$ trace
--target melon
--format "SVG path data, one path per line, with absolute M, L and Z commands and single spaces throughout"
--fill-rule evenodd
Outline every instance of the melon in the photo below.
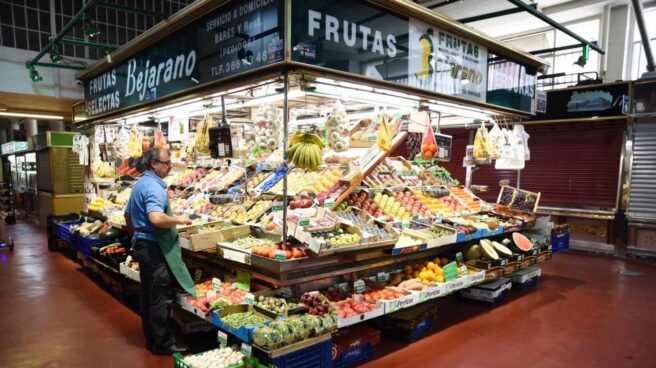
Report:
M 515 247 L 519 249 L 520 251 L 527 252 L 531 250 L 532 248 L 532 244 L 528 238 L 522 234 L 517 232 L 516 232 L 512 234 L 512 239 Z
M 493 241 L 492 244 L 495 250 L 500 254 L 504 256 L 508 257 L 512 256 L 512 253 L 510 249 L 509 249 L 505 246 L 495 241 Z
M 481 253 L 480 246 L 477 244 L 470 246 L 466 253 L 465 258 L 467 261 L 476 259 L 481 258 Z
M 480 247 L 481 252 L 484 257 L 488 260 L 493 261 L 498 260 L 499 257 L 493 246 L 490 245 L 485 242 L 481 242 Z

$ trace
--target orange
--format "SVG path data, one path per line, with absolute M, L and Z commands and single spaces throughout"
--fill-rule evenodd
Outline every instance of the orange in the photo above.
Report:
M 448 264 L 449 262 L 449 261 L 446 257 L 442 257 L 444 258 L 441 258 L 440 262 L 441 266 L 444 266 Z
M 429 276 L 428 272 L 427 271 L 423 271 L 419 273 L 419 279 L 423 280 L 427 280 Z
M 403 273 L 406 275 L 411 275 L 413 271 L 413 268 L 410 266 L 405 266 L 403 269 Z
M 435 281 L 441 283 L 445 282 L 444 277 L 441 275 L 439 275 L 437 276 Z
M 436 267 L 435 263 L 431 262 L 428 262 L 426 267 L 427 267 L 428 270 L 430 270 L 434 271 L 436 268 Z

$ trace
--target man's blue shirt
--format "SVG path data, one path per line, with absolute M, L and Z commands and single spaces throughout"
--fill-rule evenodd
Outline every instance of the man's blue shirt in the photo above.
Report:
M 126 207 L 125 212 L 130 215 L 135 232 L 135 236 L 139 239 L 143 239 L 155 241 L 156 240 L 154 235 L 155 227 L 148 221 L 148 212 L 166 212 L 165 209 L 168 204 L 168 199 L 166 189 L 167 185 L 161 178 L 151 171 L 146 171 L 134 186 L 130 198 Z

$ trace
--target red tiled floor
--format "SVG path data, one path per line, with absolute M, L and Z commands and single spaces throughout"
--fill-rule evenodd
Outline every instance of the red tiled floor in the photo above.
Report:
M 512 299 L 494 308 L 446 299 L 439 312 L 437 332 L 410 345 L 386 341 L 379 347 L 378 358 L 362 367 L 652 367 L 651 349 L 656 345 L 656 292 L 656 266 L 615 259 L 573 254 L 558 254 L 554 259 L 543 266 L 544 275 L 536 289 L 521 294 L 513 293 Z M 138 315 L 116 300 L 80 271 L 80 266 L 60 254 L 47 252 L 44 232 L 29 224 L 17 224 L 11 231 L 17 235 L 15 252 L 0 251 L 0 331 L 2 351 L 1 366 L 14 367 L 171 367 L 173 363 L 170 357 L 154 357 L 144 348 Z M 644 273 L 640 278 L 618 275 L 623 268 Z

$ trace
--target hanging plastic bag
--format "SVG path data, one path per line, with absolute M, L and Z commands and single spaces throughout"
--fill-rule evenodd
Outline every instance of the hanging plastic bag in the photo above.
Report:
M 393 136 L 388 123 L 388 118 L 385 114 L 381 114 L 381 118 L 377 135 L 377 144 L 380 149 L 386 152 L 391 149 L 391 141 Z
M 489 141 L 488 132 L 483 122 L 480 127 L 477 131 L 475 136 L 473 157 L 476 159 L 485 159 L 490 157 L 489 148 Z
M 165 148 L 168 146 L 165 138 L 163 133 L 161 129 L 161 125 L 158 125 L 158 127 L 155 132 L 154 139 L 154 147 L 161 148 Z
M 124 127 L 121 127 L 119 131 L 116 135 L 112 143 L 114 157 L 118 159 L 124 159 L 129 157 L 128 151 L 130 135 L 130 131 Z
M 517 147 L 517 141 L 513 132 L 505 129 L 503 130 L 504 136 L 504 143 L 499 157 L 495 163 L 495 168 L 499 170 L 520 170 L 524 168 L 525 162 L 523 158 L 523 147 Z M 521 150 L 521 156 L 519 154 Z
M 528 145 L 528 140 L 530 136 L 525 130 L 524 126 L 522 125 L 515 125 L 516 132 L 515 134 L 521 139 L 524 153 L 524 160 L 526 161 L 530 160 L 530 151 Z
M 436 143 L 434 132 L 430 123 L 425 126 L 426 128 L 422 139 L 421 150 L 421 155 L 423 159 L 428 160 L 432 159 L 435 155 L 437 151 L 437 141 Z
M 515 156 L 523 161 L 527 160 L 526 159 L 526 149 L 524 135 L 525 133 L 522 125 L 516 124 L 513 128 L 512 137 L 515 150 Z
M 130 132 L 130 136 L 128 142 L 128 155 L 131 157 L 141 157 L 143 152 L 142 141 L 141 135 L 137 128 L 133 126 Z
M 501 129 L 495 121 L 488 135 L 489 143 L 489 153 L 491 158 L 496 160 L 501 156 L 501 152 L 504 144 L 504 135 Z

